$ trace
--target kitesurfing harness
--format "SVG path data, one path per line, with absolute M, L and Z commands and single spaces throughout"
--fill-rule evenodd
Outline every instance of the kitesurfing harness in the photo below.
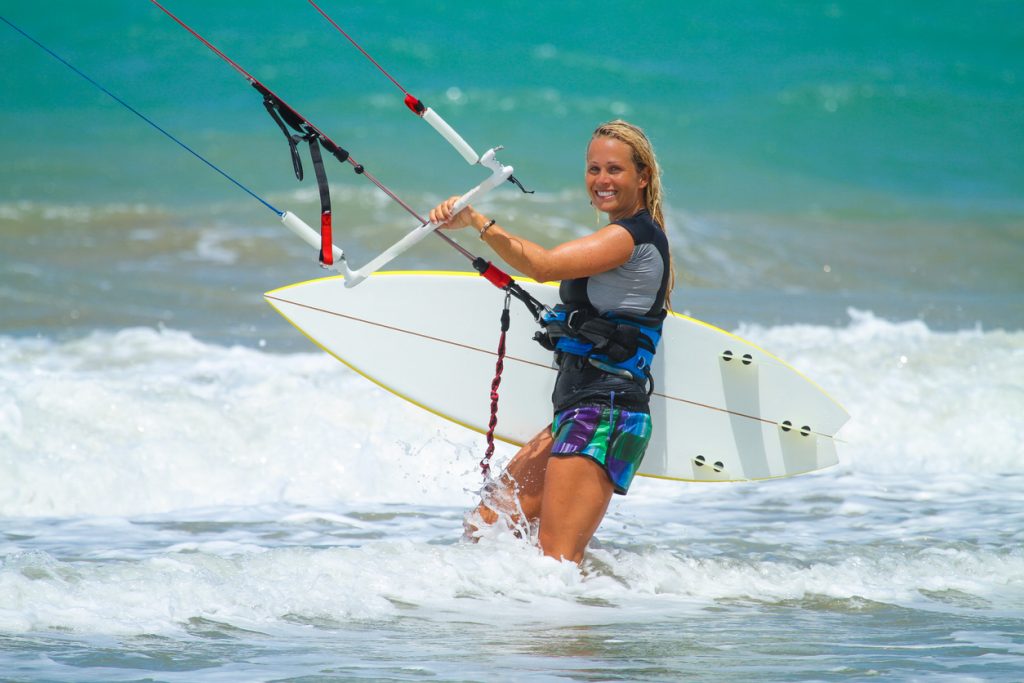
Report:
M 584 357 L 592 365 L 608 373 L 632 379 L 647 387 L 648 395 L 653 391 L 654 385 L 651 368 L 666 314 L 664 310 L 658 316 L 640 316 L 621 314 L 600 314 L 591 306 L 560 304 L 543 313 L 539 322 L 543 329 L 535 334 L 534 339 L 547 349 L 560 354 L 569 354 Z

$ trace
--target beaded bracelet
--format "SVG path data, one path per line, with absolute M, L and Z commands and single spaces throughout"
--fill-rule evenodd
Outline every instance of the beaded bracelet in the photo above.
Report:
M 478 234 L 480 239 L 483 240 L 486 232 L 496 223 L 496 219 L 491 219 L 482 227 Z

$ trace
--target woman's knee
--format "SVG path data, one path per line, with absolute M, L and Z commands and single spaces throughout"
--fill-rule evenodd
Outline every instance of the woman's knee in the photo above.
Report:
M 590 458 L 583 456 L 552 457 L 545 482 L 538 539 L 545 555 L 580 563 L 586 548 L 604 516 L 613 493 L 613 486 L 604 469 Z

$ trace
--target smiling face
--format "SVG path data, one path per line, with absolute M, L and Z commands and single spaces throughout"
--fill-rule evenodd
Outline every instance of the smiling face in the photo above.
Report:
M 632 147 L 613 137 L 594 137 L 587 148 L 586 185 L 592 204 L 599 210 L 608 214 L 611 221 L 632 216 L 645 207 L 644 188 L 648 185 L 647 170 L 640 171 L 634 162 Z

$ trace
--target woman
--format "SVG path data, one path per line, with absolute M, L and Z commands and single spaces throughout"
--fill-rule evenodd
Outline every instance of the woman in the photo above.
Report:
M 431 211 L 430 218 L 450 229 L 470 227 L 511 267 L 539 282 L 560 280 L 561 314 L 546 328 L 560 368 L 553 396 L 554 420 L 517 452 L 493 490 L 476 510 L 483 523 L 494 524 L 502 512 L 513 520 L 539 524 L 538 540 L 545 555 L 580 563 L 589 542 L 603 518 L 613 493 L 626 494 L 652 433 L 649 410 L 650 366 L 673 277 L 663 217 L 660 171 L 650 142 L 639 128 L 619 119 L 597 127 L 588 145 L 585 181 L 591 204 L 608 216 L 608 224 L 594 233 L 548 249 L 513 234 L 469 205 L 453 216 L 451 209 L 458 197 L 452 197 Z

